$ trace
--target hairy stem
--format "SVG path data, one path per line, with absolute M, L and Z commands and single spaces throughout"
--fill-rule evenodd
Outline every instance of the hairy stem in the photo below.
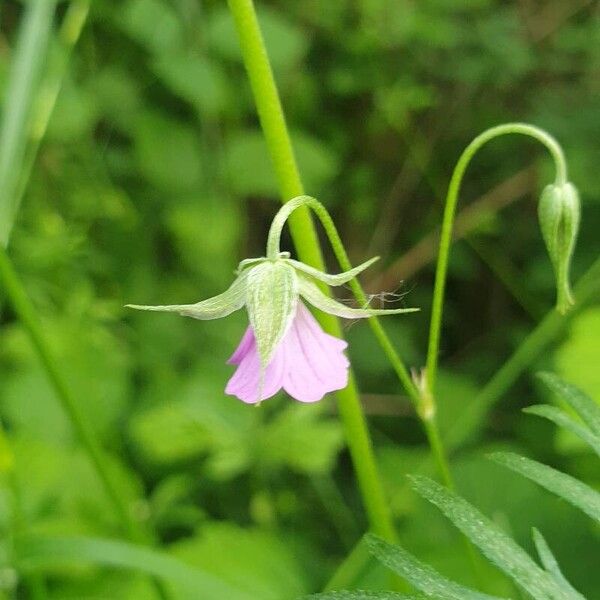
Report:
M 234 19 L 243 57 L 266 142 L 277 177 L 282 201 L 301 195 L 304 191 L 276 85 L 252 0 L 229 0 L 228 4 Z M 360 491 L 371 528 L 387 539 L 393 540 L 396 536 L 390 511 L 376 464 L 373 449 L 354 376 L 351 371 L 347 388 L 336 393 L 339 411 L 358 481 Z M 300 260 L 324 271 L 324 263 L 317 236 L 308 209 L 302 207 L 290 221 L 291 232 Z M 340 325 L 336 318 L 323 314 L 318 317 L 325 330 L 336 337 L 343 337 Z
M 472 158 L 481 147 L 494 138 L 509 134 L 521 134 L 534 138 L 546 146 L 553 158 L 556 169 L 556 183 L 565 183 L 567 179 L 567 173 L 566 162 L 561 148 L 554 138 L 542 130 L 531 125 L 520 123 L 510 123 L 488 129 L 473 140 L 463 152 L 458 161 L 453 173 L 446 198 L 438 257 L 436 269 L 434 292 L 428 344 L 426 376 L 431 393 L 435 398 L 435 384 L 436 380 L 444 297 L 452 232 L 461 183 L 466 170 Z

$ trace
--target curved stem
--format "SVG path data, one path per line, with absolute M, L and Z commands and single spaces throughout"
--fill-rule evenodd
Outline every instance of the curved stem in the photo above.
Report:
M 252 0 L 229 0 L 228 4 L 234 19 L 243 57 L 263 131 L 278 180 L 281 196 L 283 202 L 304 192 L 276 85 Z M 387 539 L 393 541 L 396 535 L 390 510 L 376 464 L 373 448 L 354 377 L 351 371 L 347 388 L 336 393 L 339 411 L 347 443 L 356 473 L 359 488 L 371 528 Z M 308 209 L 304 207 L 290 219 L 292 237 L 301 261 L 321 270 L 325 268 L 317 236 Z M 323 314 L 318 316 L 321 324 L 327 332 L 337 337 L 344 337 L 339 323 L 335 317 Z
M 453 489 L 454 485 L 446 453 L 439 433 L 433 400 L 430 395 L 420 390 L 413 381 L 407 369 L 377 317 L 368 317 L 369 324 L 378 342 L 393 368 L 399 380 L 415 407 L 417 414 L 422 420 L 431 451 L 436 461 L 441 478 L 449 489 Z M 274 218 L 269 231 L 267 242 L 267 257 L 275 258 L 279 255 L 281 234 L 284 224 L 294 211 L 304 206 L 309 207 L 319 219 L 331 244 L 335 256 L 342 270 L 347 272 L 352 266 L 336 226 L 326 208 L 316 199 L 306 195 L 294 198 L 285 204 L 278 212 Z M 362 306 L 368 305 L 368 298 L 358 280 L 355 278 L 348 282 L 356 299 Z
M 426 374 L 428 386 L 434 396 L 435 390 L 444 296 L 453 224 L 461 184 L 465 171 L 471 160 L 478 150 L 489 141 L 500 136 L 510 134 L 522 134 L 533 138 L 545 145 L 554 160 L 556 171 L 556 184 L 564 184 L 567 180 L 567 170 L 565 158 L 562 149 L 556 140 L 546 132 L 536 127 L 522 123 L 509 123 L 488 129 L 473 140 L 462 153 L 456 165 L 450 182 L 445 205 L 440 244 L 436 269 L 434 292 L 428 345 Z

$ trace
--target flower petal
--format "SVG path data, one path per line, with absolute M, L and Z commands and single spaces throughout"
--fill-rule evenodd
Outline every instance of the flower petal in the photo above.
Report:
M 282 348 L 285 353 L 286 369 L 283 381 L 283 387 L 294 398 L 302 402 L 314 402 L 320 400 L 326 393 L 344 388 L 347 384 L 349 362 L 343 351 L 347 345 L 344 341 L 327 334 L 322 330 L 312 315 L 303 304 L 299 303 L 296 317 L 288 334 L 282 342 Z
M 239 365 L 228 382 L 225 391 L 228 395 L 234 395 L 246 403 L 253 404 L 269 398 L 278 392 L 282 386 L 285 367 L 285 354 L 281 348 L 277 349 L 268 365 L 263 371 L 261 387 L 261 368 L 260 359 L 253 332 L 250 326 L 246 331 L 238 347 L 228 362 Z
M 351 308 L 324 294 L 317 285 L 304 276 L 299 276 L 299 289 L 300 295 L 306 299 L 309 303 L 318 309 L 329 314 L 348 319 L 361 318 L 367 318 L 371 316 L 408 313 L 420 310 L 416 308 L 386 309 L 371 309 L 367 308 L 363 309 Z

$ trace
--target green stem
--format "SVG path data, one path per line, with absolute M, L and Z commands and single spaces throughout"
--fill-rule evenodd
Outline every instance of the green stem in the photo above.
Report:
M 277 89 L 252 0 L 229 0 L 228 4 L 234 19 L 244 61 L 252 89 L 261 124 L 277 177 L 283 203 L 304 192 Z M 371 528 L 387 539 L 394 540 L 396 536 L 390 511 L 376 464 L 372 445 L 354 377 L 351 372 L 348 386 L 337 393 L 338 407 L 350 453 L 357 476 L 360 491 Z M 291 232 L 300 260 L 322 270 L 324 263 L 316 233 L 307 208 L 301 208 L 290 221 Z M 340 325 L 337 319 L 328 315 L 319 315 L 322 326 L 328 333 L 343 338 Z
M 444 447 L 440 436 L 434 409 L 430 395 L 417 388 L 401 358 L 397 352 L 378 318 L 374 316 L 368 319 L 371 328 L 377 340 L 393 368 L 398 378 L 414 405 L 417 413 L 422 421 L 432 453 L 436 461 L 440 475 L 448 488 L 453 489 L 454 485 Z M 340 236 L 332 219 L 325 207 L 317 200 L 308 196 L 300 196 L 289 201 L 279 210 L 272 223 L 269 232 L 267 242 L 267 257 L 276 258 L 280 252 L 280 240 L 283 227 L 286 221 L 294 211 L 304 206 L 310 207 L 319 219 L 325 231 L 341 269 L 345 271 L 351 270 L 352 266 Z M 354 278 L 349 284 L 356 299 L 361 306 L 366 306 L 369 300 L 358 280 Z
M 27 295 L 17 275 L 5 250 L 0 246 L 0 282 L 15 312 L 30 337 L 52 385 L 61 403 L 86 450 L 99 476 L 120 520 L 123 527 L 131 539 L 140 540 L 143 536 L 138 525 L 131 517 L 126 503 L 122 498 L 106 456 L 102 450 L 89 423 L 85 418 L 70 391 L 44 336 L 42 326 L 37 317 L 35 309 Z
M 489 141 L 499 136 L 510 134 L 520 134 L 530 136 L 545 145 L 554 159 L 556 170 L 556 184 L 564 184 L 567 179 L 567 173 L 566 162 L 561 148 L 554 138 L 542 130 L 531 125 L 520 123 L 510 123 L 488 129 L 473 140 L 463 152 L 458 161 L 453 173 L 446 198 L 438 258 L 437 262 L 427 358 L 426 375 L 429 389 L 434 397 L 436 380 L 445 287 L 454 218 L 461 184 L 466 169 L 476 152 Z

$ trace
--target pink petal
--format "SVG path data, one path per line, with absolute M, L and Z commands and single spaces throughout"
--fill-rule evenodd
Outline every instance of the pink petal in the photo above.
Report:
M 227 384 L 225 392 L 230 395 L 234 395 L 246 403 L 256 403 L 272 396 L 281 390 L 285 365 L 284 354 L 279 347 L 264 372 L 262 386 L 262 392 L 259 398 L 260 378 L 260 360 L 252 329 L 248 328 L 233 356 L 229 359 L 229 363 L 238 364 L 238 368 Z
M 314 402 L 320 400 L 326 393 L 347 387 L 349 362 L 344 353 L 347 343 L 324 332 L 308 309 L 299 301 L 295 318 L 289 330 L 276 350 L 263 375 L 262 390 L 260 392 L 260 360 L 253 332 L 249 326 L 238 346 L 228 363 L 239 365 L 225 388 L 226 394 L 234 395 L 246 403 L 255 403 L 273 396 L 283 387 L 291 396 L 302 402 Z
M 323 332 L 316 320 L 303 304 L 299 303 L 296 317 L 288 334 L 281 344 L 285 347 L 287 368 L 283 382 L 284 389 L 293 397 L 302 402 L 314 402 L 320 400 L 326 393 L 344 388 L 347 384 L 349 361 L 342 351 L 347 347 L 347 343 Z

